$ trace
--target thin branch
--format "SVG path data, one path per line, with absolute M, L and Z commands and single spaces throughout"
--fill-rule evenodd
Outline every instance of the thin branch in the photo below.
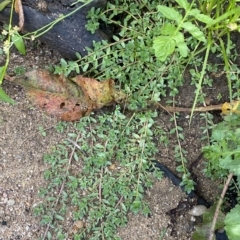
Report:
M 233 176 L 233 173 L 230 173 L 222 191 L 220 198 L 218 202 L 218 204 L 216 208 L 212 224 L 209 235 L 208 240 L 212 240 L 214 235 L 214 232 L 216 224 L 220 209 L 221 206 L 225 195 L 231 180 Z
M 174 107 L 170 106 L 163 106 L 163 105 L 159 103 L 155 103 L 157 104 L 157 108 L 163 109 L 164 110 L 169 113 L 170 112 L 191 112 L 192 110 L 192 108 L 178 107 L 172 106 Z M 194 110 L 194 112 L 206 112 L 216 110 L 221 110 L 222 106 L 222 104 L 217 104 L 219 105 L 213 105 L 200 107 L 196 107 Z
M 15 0 L 14 7 L 17 14 L 18 12 L 19 18 L 19 24 L 18 28 L 19 26 L 19 31 L 21 31 L 24 25 L 24 15 L 22 3 L 22 0 Z

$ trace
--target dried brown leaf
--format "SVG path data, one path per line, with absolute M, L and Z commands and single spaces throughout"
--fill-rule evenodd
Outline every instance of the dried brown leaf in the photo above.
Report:
M 55 116 L 61 120 L 70 121 L 75 121 L 88 114 L 95 109 L 111 104 L 116 101 L 116 95 L 118 99 L 122 99 L 126 96 L 119 91 L 115 90 L 113 80 L 108 80 L 100 82 L 91 78 L 85 78 L 81 76 L 77 76 L 72 79 L 67 79 L 61 76 L 51 74 L 44 70 L 36 70 L 25 73 L 23 76 L 9 77 L 5 77 L 10 81 L 12 81 L 22 86 L 26 89 L 28 98 L 36 105 L 43 109 L 50 115 Z

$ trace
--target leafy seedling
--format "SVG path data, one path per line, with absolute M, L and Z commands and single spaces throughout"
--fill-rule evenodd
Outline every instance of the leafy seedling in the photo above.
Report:
M 156 57 L 161 61 L 164 61 L 175 51 L 176 47 L 182 57 L 188 57 L 189 49 L 186 43 L 183 32 L 185 31 L 189 33 L 196 39 L 201 42 L 206 43 L 207 41 L 204 34 L 198 26 L 192 21 L 193 17 L 201 22 L 209 24 L 214 21 L 208 16 L 203 14 L 197 9 L 192 9 L 192 4 L 190 4 L 185 0 L 177 0 L 177 2 L 185 11 L 184 17 L 180 12 L 176 10 L 171 7 L 169 7 L 162 5 L 158 5 L 157 9 L 166 19 L 171 20 L 171 23 L 165 23 L 161 31 L 161 35 L 154 39 L 153 44 L 153 49 L 154 47 Z

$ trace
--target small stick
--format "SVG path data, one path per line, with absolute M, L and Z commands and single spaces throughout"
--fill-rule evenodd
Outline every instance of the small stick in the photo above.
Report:
M 18 12 L 19 18 L 19 31 L 21 31 L 24 25 L 24 15 L 22 3 L 22 0 L 15 0 L 15 4 L 14 7 L 17 14 Z
M 212 240 L 213 238 L 215 227 L 217 220 L 220 209 L 222 203 L 227 190 L 231 180 L 233 176 L 233 173 L 230 173 L 222 191 L 220 198 L 218 202 L 218 204 L 216 208 L 212 224 L 209 235 L 208 240 Z
M 177 107 L 165 106 L 164 106 L 159 103 L 157 103 L 158 108 L 162 108 L 163 109 L 169 113 L 170 112 L 191 112 L 192 110 L 192 108 Z M 221 110 L 222 106 L 222 104 L 217 104 L 219 105 L 213 105 L 201 107 L 197 107 L 192 111 L 197 112 L 206 112 L 216 110 Z

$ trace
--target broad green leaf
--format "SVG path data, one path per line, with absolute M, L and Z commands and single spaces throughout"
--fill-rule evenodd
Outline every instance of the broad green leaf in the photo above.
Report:
M 158 36 L 153 42 L 153 49 L 154 47 L 156 57 L 161 61 L 165 61 L 167 57 L 173 53 L 175 49 L 175 41 L 169 37 L 167 36 Z
M 196 19 L 200 21 L 201 22 L 208 24 L 214 23 L 213 22 L 214 20 L 210 17 L 206 15 L 202 14 L 198 14 L 194 15 Z
M 185 42 L 179 42 L 181 43 L 177 43 L 177 47 L 182 57 L 187 57 L 189 52 L 189 48 L 187 46 Z
M 184 40 L 184 36 L 183 33 L 179 32 L 177 32 L 173 37 L 174 41 L 175 39 L 176 45 L 182 57 L 187 57 L 189 50 Z
M 161 32 L 163 35 L 174 35 L 177 29 L 173 24 L 167 23 L 166 24 L 165 23 Z
M 229 239 L 230 240 L 239 240 L 240 238 L 240 205 L 236 205 L 235 208 L 231 209 L 231 211 L 226 215 L 225 222 L 225 228 L 227 235 Z
M 157 6 L 159 12 L 160 12 L 167 18 L 171 20 L 173 20 L 179 23 L 180 22 L 182 21 L 182 16 L 179 12 L 172 8 L 166 6 L 160 5 Z
M 188 15 L 193 16 L 200 14 L 200 10 L 196 9 L 191 9 L 188 13 Z
M 182 27 L 186 30 L 194 37 L 198 40 L 204 42 L 206 42 L 206 39 L 203 33 L 197 26 L 190 22 L 184 22 L 182 25 Z
M 173 37 L 173 38 L 176 42 L 178 44 L 180 42 L 184 42 L 184 37 L 183 33 L 179 32 L 177 32 Z
M 195 17 L 195 18 L 201 22 L 208 24 L 211 24 L 213 21 L 214 20 L 210 17 L 206 15 L 199 13 L 201 12 L 197 9 L 193 9 L 189 11 L 188 14 Z
M 184 40 L 184 36 L 181 32 L 177 32 L 173 37 L 174 41 L 175 39 L 176 45 L 182 57 L 187 57 L 187 56 L 189 52 L 189 50 Z
M 26 53 L 25 45 L 21 35 L 17 33 L 14 33 L 12 36 L 12 40 L 15 46 L 21 54 L 25 55 Z
M 12 2 L 11 0 L 6 0 L 1 3 L 0 4 L 0 11 L 2 11 L 6 6 Z
M 218 127 L 219 128 L 214 129 L 212 133 L 212 138 L 214 141 L 218 141 L 220 142 L 225 139 L 225 137 L 226 133 L 225 135 L 226 130 L 224 129 L 222 129 Z
M 189 9 L 190 5 L 187 0 L 176 0 L 176 1 L 180 6 L 186 10 Z
M 221 168 L 226 169 L 235 174 L 236 175 L 240 175 L 240 161 L 239 159 L 235 159 L 233 160 L 230 155 L 229 157 L 225 157 L 225 158 L 220 160 L 219 165 Z
M 10 104 L 15 104 L 15 102 L 6 94 L 4 90 L 0 87 L 0 100 L 4 101 L 5 102 L 12 103 Z

